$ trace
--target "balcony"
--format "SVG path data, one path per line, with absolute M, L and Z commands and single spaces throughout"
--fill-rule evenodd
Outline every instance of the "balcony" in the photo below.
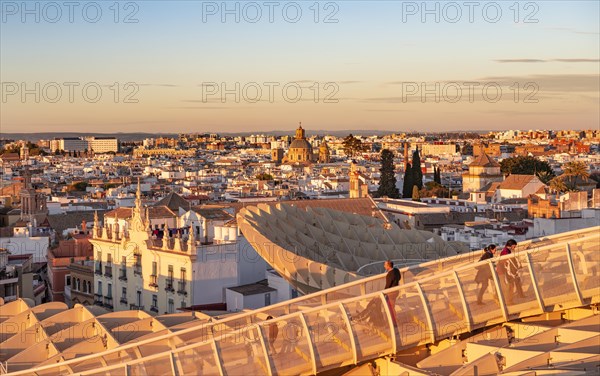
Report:
M 140 306 L 132 304 L 130 304 L 130 310 L 142 310 L 142 311 L 144 310 L 144 306 Z
M 123 297 L 120 299 L 120 303 L 126 305 L 127 305 L 128 301 L 127 303 L 127 299 L 126 297 Z
M 123 281 L 127 281 L 127 273 L 126 268 L 121 268 L 119 275 L 119 280 Z
M 103 298 L 102 294 L 97 293 L 95 294 L 94 295 L 94 304 L 102 306 L 103 304 Z
M 175 292 L 174 286 L 174 282 L 173 279 L 167 279 L 166 284 L 165 291 L 173 293 L 174 292 Z
M 101 264 L 97 264 L 95 270 L 95 274 L 98 275 L 102 275 L 102 266 Z
M 180 296 L 181 295 L 187 296 L 186 286 L 186 282 L 184 281 L 179 281 L 178 284 L 178 288 L 177 292 Z
M 158 313 L 158 307 L 154 306 L 151 306 L 150 311 L 157 313 Z
M 113 300 L 112 296 L 110 297 L 106 297 L 105 295 L 104 300 L 104 307 L 111 309 L 113 309 Z
M 107 265 L 106 267 L 105 265 L 105 269 L 104 276 L 107 277 L 112 278 L 112 266 Z
M 157 275 L 150 275 L 150 281 L 149 286 L 152 287 L 158 287 L 157 279 Z

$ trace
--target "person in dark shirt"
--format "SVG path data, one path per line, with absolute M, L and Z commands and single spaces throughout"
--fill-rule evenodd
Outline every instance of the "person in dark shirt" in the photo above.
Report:
M 386 282 L 385 289 L 392 288 L 398 286 L 401 278 L 400 271 L 396 268 L 391 260 L 384 261 L 384 267 L 387 272 L 386 277 Z M 397 325 L 395 310 L 395 302 L 398 295 L 398 291 L 394 291 L 387 294 L 386 298 L 391 314 L 394 326 L 398 326 Z
M 475 279 L 476 283 L 481 283 L 481 287 L 477 299 L 477 305 L 483 305 L 483 296 L 488 287 L 489 282 L 492 278 L 492 274 L 489 265 L 485 264 L 477 268 L 477 273 Z M 497 248 L 495 244 L 491 244 L 484 248 L 484 252 L 479 261 L 487 260 L 488 259 L 493 258 Z
M 384 312 L 380 299 L 373 297 L 368 303 L 365 309 L 358 313 L 354 319 L 357 321 L 367 321 L 381 325 L 385 319 Z M 393 262 L 389 260 L 384 262 L 384 267 L 387 273 L 386 276 L 386 283 L 384 289 L 386 289 L 398 286 L 401 278 L 399 270 L 393 267 Z M 386 301 L 392 315 L 393 324 L 396 325 L 396 320 L 394 307 L 398 292 L 394 291 L 385 294 Z
M 401 277 L 400 273 L 398 269 L 394 268 L 393 263 L 390 259 L 384 262 L 384 267 L 387 273 L 386 278 L 386 282 L 385 289 L 398 286 L 400 281 Z

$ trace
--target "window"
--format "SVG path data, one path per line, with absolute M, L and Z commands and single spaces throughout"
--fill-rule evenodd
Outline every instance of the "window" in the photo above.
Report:
M 265 306 L 267 306 L 271 304 L 271 295 L 270 293 L 266 293 L 265 296 Z
M 151 311 L 158 312 L 157 299 L 157 295 L 153 294 L 152 297 L 152 305 L 150 309 Z
M 174 280 L 173 265 L 168 265 L 168 274 L 166 282 L 166 290 L 168 291 L 172 291 L 174 290 L 173 287 Z
M 102 281 L 98 281 L 98 288 L 97 295 L 102 295 Z
M 157 262 L 152 262 L 152 273 L 150 276 L 150 281 L 149 285 L 152 287 L 156 287 L 158 286 L 157 279 Z
M 102 273 L 102 255 L 101 251 L 97 251 L 97 253 L 95 265 L 96 265 L 95 270 L 95 274 L 101 275 Z
M 126 287 L 122 287 L 122 290 L 121 299 L 126 301 L 127 299 L 127 289 Z
M 181 302 L 181 308 L 186 308 L 186 302 L 187 301 L 183 300 Z
M 174 313 L 174 303 L 173 299 L 169 299 L 168 302 L 168 313 Z
M 141 291 L 137 291 L 137 306 L 141 306 L 142 304 L 142 293 Z
M 107 295 L 105 296 L 109 297 L 112 297 L 112 284 L 110 283 L 108 283 L 107 288 Z

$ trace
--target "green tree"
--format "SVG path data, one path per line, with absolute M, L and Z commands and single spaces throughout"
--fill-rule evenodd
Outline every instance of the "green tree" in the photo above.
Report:
M 376 193 L 377 197 L 381 197 L 386 196 L 390 198 L 399 198 L 400 194 L 398 189 L 396 185 L 397 180 L 395 175 L 393 158 L 395 157 L 392 152 L 387 149 L 383 149 L 381 153 L 381 157 L 380 178 L 379 186 Z
M 412 197 L 412 193 L 413 179 L 412 167 L 410 163 L 406 162 L 406 167 L 404 175 L 403 188 L 403 198 L 408 198 Z
M 257 180 L 272 180 L 274 179 L 273 176 L 267 173 L 260 173 L 262 174 L 257 174 L 256 177 Z
M 508 175 L 512 174 L 535 175 L 542 181 L 545 183 L 549 182 L 555 175 L 551 167 L 548 162 L 540 160 L 531 156 L 519 156 L 505 159 L 501 163 L 501 170 L 503 174 Z
M 80 181 L 72 184 L 69 186 L 68 191 L 85 191 L 88 185 L 88 183 L 84 181 Z
M 421 168 L 421 162 L 419 153 L 419 149 L 417 148 L 413 154 L 412 165 L 412 181 L 413 185 L 416 185 L 418 189 L 419 190 L 423 188 L 423 174 Z
M 353 157 L 359 153 L 366 151 L 367 147 L 362 142 L 359 138 L 355 137 L 351 134 L 350 134 L 343 140 L 342 144 L 344 152 L 348 157 Z
M 434 196 L 439 197 L 447 197 L 449 192 L 447 188 L 436 182 L 427 182 L 426 184 L 425 182 L 425 186 L 419 193 L 420 197 L 430 197 Z

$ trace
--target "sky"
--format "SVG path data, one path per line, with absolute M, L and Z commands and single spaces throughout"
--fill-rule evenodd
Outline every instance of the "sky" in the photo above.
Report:
M 261 132 L 294 129 L 300 121 L 307 130 L 341 130 L 432 131 L 528 129 L 597 129 L 600 125 L 600 9 L 598 1 L 276 1 L 103 1 L 92 2 L 0 1 L 0 24 L 0 133 L 23 132 Z

